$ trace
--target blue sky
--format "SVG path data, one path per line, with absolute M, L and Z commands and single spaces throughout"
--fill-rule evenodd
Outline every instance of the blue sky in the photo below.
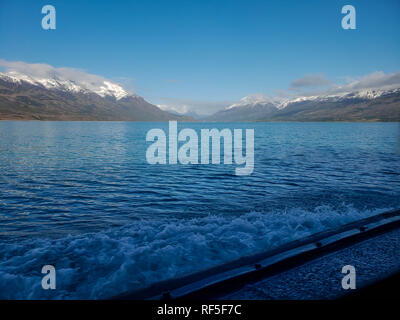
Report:
M 120 82 L 154 104 L 192 104 L 200 108 L 217 108 L 252 93 L 275 95 L 277 90 L 288 90 L 292 82 L 307 75 L 318 75 L 328 81 L 339 83 L 378 71 L 392 73 L 400 70 L 400 0 L 366 1 L 317 0 L 293 1 L 286 0 L 266 1 L 205 0 L 167 1 L 142 0 L 130 1 L 58 1 L 54 0 L 38 1 L 1 0 L 0 5 L 0 58 L 10 61 L 22 61 L 30 63 L 46 63 L 56 67 L 78 68 Z M 356 8 L 357 30 L 342 30 L 341 25 L 341 7 L 349 3 Z M 49 3 L 56 8 L 57 29 L 45 31 L 41 27 L 41 7 Z

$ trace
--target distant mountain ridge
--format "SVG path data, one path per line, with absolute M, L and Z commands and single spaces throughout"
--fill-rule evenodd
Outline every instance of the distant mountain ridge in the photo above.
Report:
M 381 89 L 371 89 L 348 92 L 341 94 L 337 94 L 309 96 L 298 97 L 293 99 L 272 99 L 261 96 L 261 95 L 245 97 L 238 102 L 204 119 L 206 121 L 400 121 L 400 88 L 383 90 Z
M 159 121 L 178 120 L 182 121 L 193 120 L 189 117 L 177 115 L 164 111 L 149 103 L 139 96 L 128 92 L 121 86 L 106 80 L 100 83 L 80 82 L 57 77 L 43 78 L 34 77 L 15 72 L 0 73 L 0 120 L 105 120 L 128 121 Z
M 180 114 L 163 110 L 156 106 L 151 104 L 138 95 L 130 93 L 120 85 L 100 77 L 92 78 L 86 78 L 82 81 L 72 80 L 54 73 L 46 77 L 36 77 L 13 71 L 5 73 L 0 73 L 0 120 L 89 120 L 144 121 L 167 121 L 171 120 L 186 121 L 221 121 L 225 122 L 256 121 L 400 121 L 400 88 L 382 89 L 367 89 L 337 94 L 325 94 L 310 96 L 301 96 L 291 99 L 269 98 L 259 95 L 250 95 L 214 114 L 209 116 L 201 116 L 195 113 Z

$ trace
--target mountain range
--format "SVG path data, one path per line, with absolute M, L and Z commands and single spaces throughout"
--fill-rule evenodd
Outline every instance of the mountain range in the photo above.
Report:
M 0 73 L 0 120 L 105 120 L 128 121 L 159 121 L 178 120 L 183 121 L 192 120 L 192 118 L 173 114 L 162 110 L 146 101 L 142 97 L 128 92 L 122 86 L 106 80 L 101 83 L 72 81 L 55 75 L 49 78 L 35 77 L 16 72 Z
M 339 94 L 309 96 L 299 97 L 292 99 L 273 100 L 262 96 L 249 96 L 242 99 L 238 102 L 204 119 L 206 121 L 400 121 L 400 88 L 384 90 L 380 89 L 367 89 Z
M 167 121 L 171 120 L 186 121 L 332 121 L 400 121 L 400 88 L 392 89 L 366 89 L 338 94 L 322 94 L 310 96 L 301 96 L 291 99 L 268 98 L 261 95 L 250 95 L 231 105 L 209 116 L 199 116 L 195 113 L 179 114 L 161 109 L 135 94 L 131 94 L 120 85 L 107 80 L 95 81 L 78 81 L 60 77 L 56 74 L 48 77 L 35 77 L 13 71 L 5 73 L 0 73 L 0 120 L 107 120 L 130 121 Z

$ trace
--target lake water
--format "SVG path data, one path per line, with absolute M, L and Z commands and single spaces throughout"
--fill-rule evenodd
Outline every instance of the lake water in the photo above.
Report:
M 253 128 L 255 133 L 255 163 L 251 176 L 235 176 L 236 165 L 149 165 L 146 161 L 146 133 L 153 128 L 161 128 L 168 133 L 168 123 L 101 122 L 0 122 L 0 298 L 107 298 L 125 291 L 144 287 L 154 282 L 192 272 L 259 251 L 263 251 L 288 241 L 390 209 L 400 207 L 400 131 L 398 123 L 178 123 L 178 129 L 193 128 L 198 132 L 203 128 Z M 41 267 L 46 264 L 55 265 L 57 272 L 57 289 L 44 291 L 41 287 Z

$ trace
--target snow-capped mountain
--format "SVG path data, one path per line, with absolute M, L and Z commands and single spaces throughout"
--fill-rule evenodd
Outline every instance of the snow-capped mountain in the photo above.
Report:
M 191 120 L 190 118 L 173 114 L 162 110 L 146 101 L 140 96 L 130 93 L 121 86 L 98 76 L 89 77 L 85 78 L 94 81 L 79 81 L 66 78 L 56 75 L 49 77 L 37 77 L 16 72 L 8 72 L 0 74 L 0 119 L 49 120 L 110 120 L 133 121 L 157 121 L 180 120 Z
M 265 96 L 261 94 L 255 94 L 249 95 L 243 98 L 238 102 L 231 105 L 225 108 L 225 110 L 232 109 L 238 107 L 249 107 L 251 106 L 272 104 L 279 109 L 282 109 L 286 107 L 291 104 L 296 103 L 308 101 L 318 101 L 322 102 L 331 101 L 331 102 L 344 100 L 349 99 L 375 99 L 382 96 L 392 94 L 400 91 L 400 87 L 395 89 L 384 90 L 380 89 L 366 89 L 358 91 L 352 92 L 347 92 L 339 94 L 313 95 L 315 96 L 301 96 L 289 99 L 281 98 L 277 97 L 271 98 Z
M 227 110 L 232 109 L 238 107 L 251 106 L 262 105 L 266 105 L 271 104 L 276 106 L 279 105 L 280 101 L 278 98 L 269 98 L 261 94 L 252 94 L 243 98 L 238 102 L 231 105 L 224 109 Z
M 0 74 L 0 119 L 34 119 L 57 120 L 109 120 L 146 121 L 193 120 L 193 117 L 175 114 L 165 111 L 149 103 L 139 96 L 128 92 L 120 85 L 99 76 L 92 75 L 76 76 L 68 79 L 68 72 L 61 72 L 57 70 L 53 72 L 47 72 L 45 76 L 34 76 L 14 71 Z M 345 92 L 295 97 L 290 99 L 272 98 L 257 94 L 248 96 L 218 112 L 200 120 L 211 121 L 400 121 L 400 88 L 388 89 L 367 89 Z
M 357 91 L 351 92 L 346 92 L 338 94 L 331 94 L 308 96 L 302 96 L 291 99 L 281 100 L 276 104 L 277 108 L 282 109 L 286 107 L 291 104 L 309 101 L 318 102 L 337 102 L 355 99 L 371 100 L 387 95 L 395 94 L 400 92 L 400 87 L 395 89 L 390 89 L 386 90 L 380 89 L 365 89 Z
M 223 110 L 220 111 L 204 119 L 210 121 L 256 121 L 265 117 L 270 116 L 278 111 L 276 106 L 276 102 L 262 96 L 256 96 L 253 95 L 243 98 L 238 102 L 229 106 Z
M 93 82 L 71 80 L 66 78 L 63 78 L 55 74 L 51 77 L 41 77 L 23 74 L 15 71 L 10 71 L 6 73 L 0 73 L 0 79 L 21 84 L 23 81 L 33 85 L 42 86 L 47 89 L 54 89 L 77 93 L 79 92 L 86 93 L 94 93 L 102 97 L 107 97 L 105 96 L 113 97 L 117 100 L 119 100 L 130 95 L 132 95 L 121 86 L 115 83 L 106 80 Z
M 368 121 L 378 120 L 387 121 L 398 121 L 400 118 L 400 88 L 393 89 L 365 89 L 352 92 L 344 92 L 333 94 L 325 94 L 310 96 L 301 96 L 289 99 L 275 98 L 269 98 L 262 95 L 250 95 L 243 98 L 239 101 L 208 117 L 206 120 L 213 121 L 271 121 L 275 120 L 290 121 L 350 121 L 354 120 L 359 121 L 363 120 Z

